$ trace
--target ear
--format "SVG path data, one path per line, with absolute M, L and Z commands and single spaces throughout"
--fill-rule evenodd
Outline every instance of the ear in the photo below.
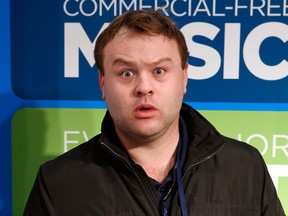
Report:
M 104 73 L 103 73 L 99 71 L 98 75 L 99 79 L 99 83 L 100 89 L 102 93 L 102 99 L 105 100 L 105 96 L 104 85 Z
M 183 88 L 184 95 L 187 91 L 188 77 L 188 64 L 187 62 L 183 70 L 183 76 L 182 74 L 183 78 L 183 86 L 184 90 Z

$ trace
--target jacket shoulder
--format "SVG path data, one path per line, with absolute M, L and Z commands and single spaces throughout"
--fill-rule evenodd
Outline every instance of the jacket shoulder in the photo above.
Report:
M 229 137 L 223 136 L 222 136 L 225 141 L 226 145 L 224 146 L 228 149 L 227 150 L 231 151 L 230 153 L 246 154 L 250 155 L 251 153 L 252 155 L 255 154 L 261 156 L 260 151 L 259 153 L 258 149 L 251 145 L 247 143 L 240 141 L 237 140 Z
M 242 167 L 243 169 L 250 170 L 259 171 L 257 172 L 262 173 L 264 168 L 265 169 L 266 169 L 266 165 L 262 156 L 258 150 L 254 147 L 247 143 L 230 138 L 226 137 L 223 137 L 225 141 L 225 145 L 221 152 L 220 150 L 220 155 L 224 156 L 226 161 L 229 161 L 229 165 L 232 166 L 234 165 L 238 167 Z
M 76 170 L 76 169 L 80 168 L 85 165 L 90 164 L 97 162 L 95 160 L 101 156 L 102 154 L 100 152 L 102 148 L 100 148 L 100 144 L 98 140 L 99 139 L 98 135 L 91 139 L 84 143 L 83 143 L 76 147 L 66 152 L 52 160 L 48 161 L 40 166 L 40 170 L 45 173 L 51 175 L 57 175 L 64 172 Z

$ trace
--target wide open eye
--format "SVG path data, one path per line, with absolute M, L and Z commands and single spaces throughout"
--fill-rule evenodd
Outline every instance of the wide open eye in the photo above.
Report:
M 156 75 L 163 75 L 165 72 L 165 70 L 161 68 L 157 68 L 152 72 Z
M 135 74 L 132 72 L 133 71 L 127 70 L 121 73 L 121 75 L 122 77 L 127 78 L 131 77 Z

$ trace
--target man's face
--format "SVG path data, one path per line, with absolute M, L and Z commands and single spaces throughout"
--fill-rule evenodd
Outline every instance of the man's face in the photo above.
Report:
M 119 137 L 128 137 L 133 140 L 152 140 L 176 131 L 178 134 L 178 128 L 179 112 L 182 104 L 183 96 L 186 92 L 187 78 L 187 65 L 183 70 L 181 67 L 181 60 L 177 44 L 174 40 L 171 40 L 163 36 L 156 36 L 138 35 L 132 34 L 122 29 L 104 48 L 103 57 L 104 55 L 103 63 L 105 75 L 99 75 L 99 82 L 102 93 L 114 122 Z

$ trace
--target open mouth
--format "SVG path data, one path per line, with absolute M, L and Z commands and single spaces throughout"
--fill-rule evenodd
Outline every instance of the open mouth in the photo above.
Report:
M 142 104 L 138 106 L 137 105 L 136 110 L 143 111 L 156 110 L 156 109 L 153 105 L 147 104 Z
M 147 104 L 142 104 L 138 106 L 137 106 L 135 110 L 135 115 L 138 117 L 143 118 L 147 118 L 155 115 L 155 111 L 157 110 L 153 105 Z
M 152 109 L 150 108 L 143 107 L 138 110 L 142 111 L 147 111 Z

